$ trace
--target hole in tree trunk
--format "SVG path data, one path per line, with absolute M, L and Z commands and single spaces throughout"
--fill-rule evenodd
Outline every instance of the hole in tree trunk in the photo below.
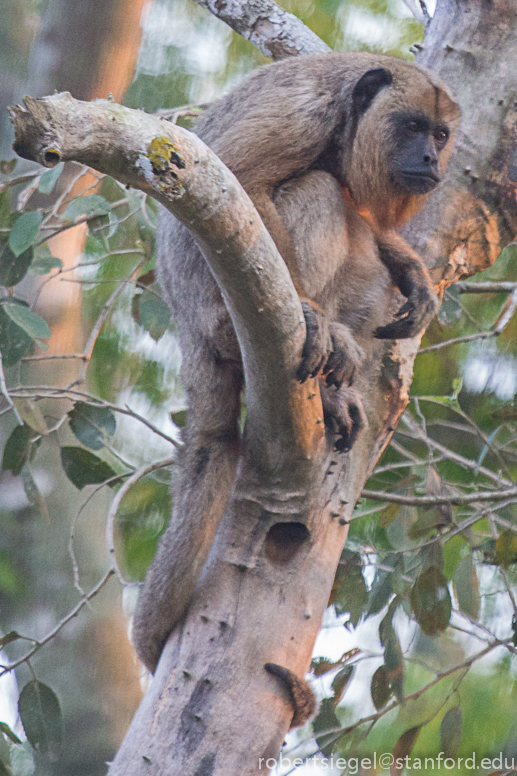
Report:
M 266 557 L 271 564 L 279 566 L 288 564 L 303 545 L 310 538 L 310 532 L 304 524 L 299 522 L 280 522 L 272 526 L 268 531 L 265 542 L 265 553 Z

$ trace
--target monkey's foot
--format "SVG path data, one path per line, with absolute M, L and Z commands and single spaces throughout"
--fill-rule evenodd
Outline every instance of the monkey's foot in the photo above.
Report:
M 337 323 L 330 323 L 328 327 L 332 343 L 332 350 L 322 371 L 328 386 L 334 386 L 339 389 L 343 383 L 350 385 L 353 379 L 356 368 L 361 364 L 365 357 L 364 351 L 358 344 L 352 334 L 350 329 L 345 325 Z
M 329 387 L 321 381 L 320 385 L 322 402 L 326 424 L 335 433 L 335 449 L 339 452 L 348 452 L 352 447 L 362 429 L 368 426 L 367 420 L 360 395 L 354 388 L 347 387 L 337 390 Z
M 374 336 L 379 339 L 401 339 L 415 337 L 426 328 L 437 313 L 440 305 L 437 297 L 427 285 L 414 286 L 408 297 L 408 300 L 396 314 L 397 320 L 385 326 L 376 329 Z
M 327 385 L 334 385 L 339 388 L 344 380 L 351 381 L 356 367 L 364 358 L 364 353 L 355 340 L 348 327 L 337 323 L 329 323 L 327 317 L 324 312 L 314 307 L 308 301 L 302 301 L 302 307 L 306 323 L 307 336 L 302 353 L 302 360 L 297 372 L 298 379 L 303 383 L 309 376 L 314 377 L 320 374 L 325 374 Z

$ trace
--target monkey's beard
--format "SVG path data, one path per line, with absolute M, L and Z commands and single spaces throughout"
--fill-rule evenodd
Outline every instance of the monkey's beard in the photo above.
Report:
M 428 194 L 435 189 L 440 182 L 440 178 L 430 173 L 423 173 L 403 171 L 397 171 L 393 176 L 394 183 L 403 193 L 413 195 L 423 195 Z

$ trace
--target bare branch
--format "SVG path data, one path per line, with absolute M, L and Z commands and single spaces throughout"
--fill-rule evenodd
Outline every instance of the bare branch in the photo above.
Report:
M 326 44 L 296 17 L 283 9 L 271 0 L 230 0 L 223 2 L 216 0 L 194 0 L 197 4 L 203 6 L 254 45 L 267 57 L 278 60 L 294 55 L 324 53 L 330 50 Z
M 25 98 L 25 105 L 10 109 L 16 135 L 15 150 L 23 156 L 51 168 L 61 161 L 74 160 L 93 167 L 151 195 L 187 224 L 195 236 L 218 282 L 225 290 L 228 306 L 238 338 L 250 357 L 243 360 L 248 399 L 248 428 L 259 434 L 255 451 L 260 457 L 267 448 L 267 440 L 279 435 L 303 456 L 321 445 L 324 435 L 321 401 L 308 401 L 312 391 L 308 381 L 302 386 L 295 378 L 305 337 L 305 325 L 300 303 L 288 271 L 251 201 L 234 176 L 195 135 L 156 117 L 103 100 L 87 103 L 75 100 L 66 92 L 41 99 Z M 298 422 L 301 404 L 307 420 L 301 434 Z
M 439 496 L 424 496 L 420 497 L 412 496 L 407 496 L 381 491 L 375 491 L 367 489 L 362 491 L 362 497 L 380 501 L 416 506 L 431 506 L 443 504 L 462 505 L 481 502 L 503 500 L 513 496 L 517 496 L 517 488 L 512 488 L 502 491 L 480 491 L 476 493 L 461 495 Z
M 425 4 L 424 0 L 403 0 L 404 3 L 408 8 L 416 19 L 423 24 L 426 25 L 430 22 L 430 17 Z
M 21 658 L 7 666 L 2 666 L 0 672 L 0 677 L 12 671 L 22 664 L 28 661 L 42 647 L 54 638 L 68 622 L 78 615 L 82 609 L 91 599 L 97 595 L 107 582 L 114 574 L 114 571 L 111 567 L 104 576 L 90 592 L 85 596 L 79 602 L 43 639 L 38 641 L 34 640 L 35 646 Z

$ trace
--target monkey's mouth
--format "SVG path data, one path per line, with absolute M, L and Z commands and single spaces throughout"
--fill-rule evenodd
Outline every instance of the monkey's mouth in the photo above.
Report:
M 426 194 L 433 190 L 437 186 L 440 181 L 439 176 L 431 172 L 413 172 L 405 171 L 399 173 L 397 177 L 400 184 L 409 192 L 413 194 Z

